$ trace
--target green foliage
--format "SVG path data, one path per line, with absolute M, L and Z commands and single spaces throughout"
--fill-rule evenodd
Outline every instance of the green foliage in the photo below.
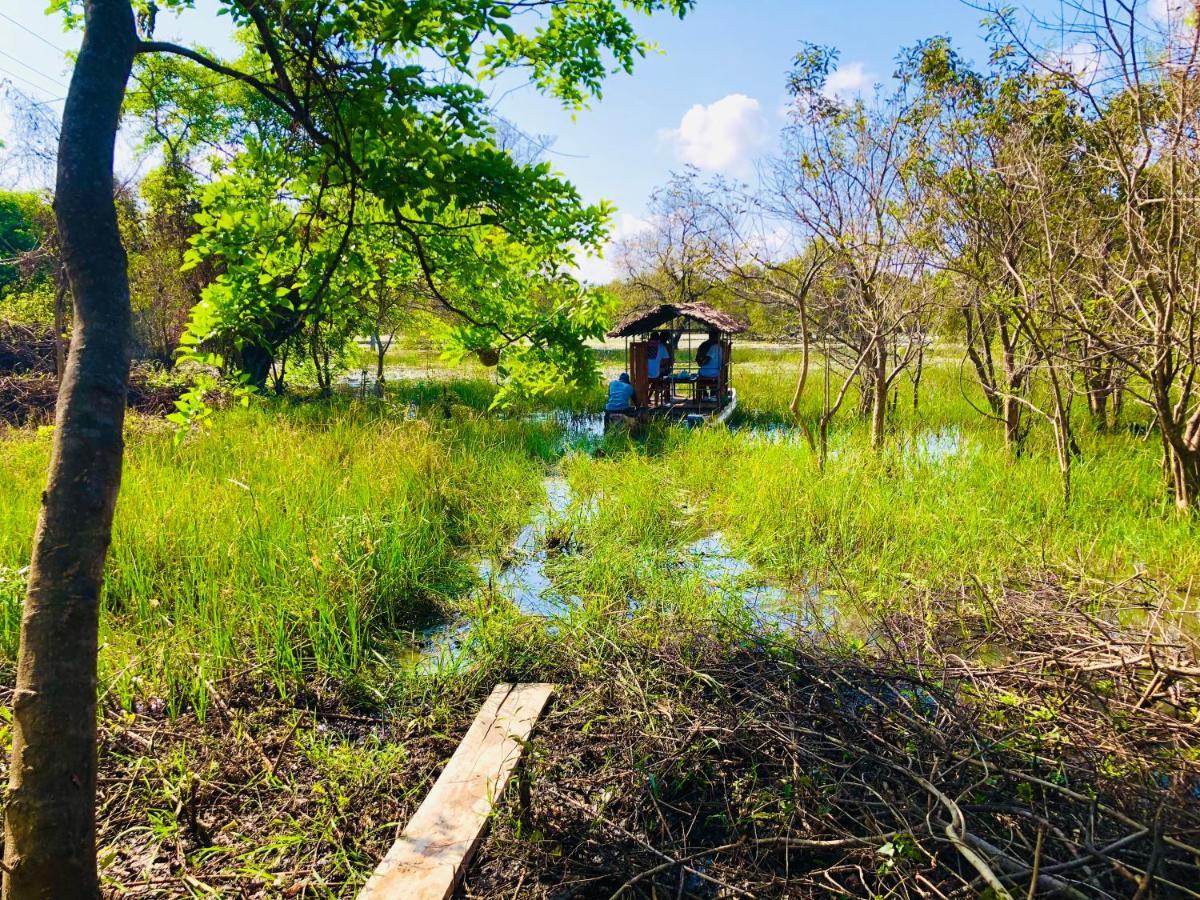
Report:
M 496 397 L 500 405 L 595 377 L 583 342 L 602 333 L 609 308 L 606 299 L 581 289 L 567 273 L 577 252 L 601 245 L 612 210 L 605 204 L 589 205 L 545 162 L 519 160 L 501 144 L 482 84 L 513 68 L 528 69 L 538 87 L 574 107 L 597 95 L 612 64 L 626 73 L 651 48 L 637 38 L 627 12 L 685 14 L 691 0 L 592 1 L 549 4 L 535 11 L 484 0 L 424 1 L 387 7 L 351 0 L 339 4 L 296 4 L 277 22 L 251 4 L 229 2 L 223 7 L 243 37 L 244 54 L 226 64 L 150 54 L 140 63 L 126 109 L 146 122 L 145 140 L 175 161 L 208 156 L 217 146 L 238 148 L 231 161 L 215 167 L 185 266 L 208 262 L 217 273 L 194 312 L 183 342 L 185 356 L 217 351 L 229 367 L 246 371 L 258 386 L 289 340 L 319 372 L 363 326 L 365 300 L 383 278 L 382 268 L 402 267 L 406 284 L 418 273 L 448 324 L 442 331 L 452 354 L 500 355 L 504 388 Z M 433 52 L 462 77 L 448 78 L 417 61 Z M 521 14 L 539 16 L 533 27 L 514 27 Z
M 32 261 L 22 266 L 18 264 L 20 257 L 39 247 L 53 217 L 47 200 L 43 195 L 33 192 L 0 191 L 0 304 L 9 309 L 21 310 L 22 314 L 5 316 L 26 321 L 46 321 L 30 317 L 41 309 L 38 300 L 13 298 L 15 294 L 30 294 L 41 295 L 48 276 L 47 265 Z
M 554 424 L 485 415 L 496 388 L 484 381 L 393 383 L 380 403 L 256 401 L 249 408 L 215 412 L 221 427 L 190 432 L 180 443 L 170 432 L 132 420 L 127 475 L 106 576 L 103 681 L 117 680 L 122 697 L 150 693 L 179 704 L 202 702 L 207 690 L 195 678 L 198 660 L 209 678 L 251 659 L 282 693 L 318 678 L 371 685 L 375 654 L 407 654 L 407 633 L 436 608 L 478 614 L 476 641 L 489 641 L 488 620 L 498 628 L 514 613 L 469 595 L 471 558 L 503 551 L 540 501 L 539 479 L 560 456 L 563 441 Z M 1061 508 L 1047 428 L 1032 434 L 1029 455 L 1013 461 L 1004 452 L 1001 436 L 958 395 L 956 366 L 939 362 L 924 377 L 931 396 L 917 412 L 899 411 L 895 435 L 881 457 L 869 449 L 863 425 L 849 417 L 832 435 L 832 457 L 821 470 L 800 434 L 768 427 L 786 421 L 796 358 L 747 350 L 735 363 L 743 420 L 758 427 L 732 431 L 663 429 L 641 443 L 611 436 L 595 458 L 572 454 L 561 462 L 575 498 L 557 529 L 578 552 L 555 554 L 546 565 L 559 590 L 584 600 L 572 628 L 599 628 L 633 596 L 644 599 L 635 612 L 649 639 L 681 617 L 704 614 L 716 601 L 741 616 L 737 590 L 713 598 L 695 572 L 668 563 L 696 539 L 721 529 L 739 553 L 781 584 L 841 589 L 843 596 L 826 598 L 851 619 L 855 602 L 893 607 L 914 591 L 956 588 L 966 580 L 1000 585 L 1034 567 L 1066 567 L 1088 577 L 1121 578 L 1137 571 L 1181 592 L 1200 561 L 1195 522 L 1173 516 L 1160 499 L 1155 449 L 1131 435 L 1092 435 L 1071 508 Z M 14 652 L 28 544 L 50 443 L 35 431 L 13 431 L 4 437 L 0 489 L 12 501 L 0 508 L 0 647 Z M 535 647 L 490 648 L 521 659 Z
M 463 415 L 446 422 L 436 405 L 428 418 L 404 423 L 403 408 L 273 402 L 220 412 L 221 427 L 193 432 L 181 443 L 153 423 L 130 431 L 125 484 L 106 572 L 101 682 L 126 695 L 161 696 L 176 708 L 203 700 L 207 691 L 196 672 L 212 679 L 255 659 L 278 690 L 289 694 L 316 680 L 365 678 L 375 660 L 470 582 L 467 549 L 517 529 L 536 488 L 540 464 L 553 440 L 551 430 Z M 17 598 L 24 592 L 22 574 L 51 442 L 30 431 L 3 437 L 4 465 L 0 467 L 0 490 L 9 499 L 0 510 L 0 590 L 0 649 L 15 650 Z

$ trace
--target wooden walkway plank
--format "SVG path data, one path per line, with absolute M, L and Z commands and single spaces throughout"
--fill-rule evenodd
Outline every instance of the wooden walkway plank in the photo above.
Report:
M 523 752 L 524 745 L 553 692 L 553 684 L 497 684 L 431 790 L 360 893 L 357 900 L 445 900 L 451 896 L 484 831 L 494 803 L 502 793 Z

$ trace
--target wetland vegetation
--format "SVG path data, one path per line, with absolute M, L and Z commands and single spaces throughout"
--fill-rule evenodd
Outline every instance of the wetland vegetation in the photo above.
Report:
M 1056 786 L 1111 790 L 1124 801 L 1141 733 L 1095 709 L 1087 714 L 1055 692 L 1083 677 L 1097 691 L 1146 690 L 1148 674 L 1117 668 L 1092 620 L 1179 646 L 1195 646 L 1198 525 L 1163 506 L 1157 455 L 1136 428 L 1092 437 L 1070 507 L 1063 506 L 1052 455 L 1006 456 L 1002 435 L 954 396 L 955 368 L 930 366 L 927 395 L 916 410 L 900 410 L 884 453 L 871 450 L 868 424 L 849 418 L 834 431 L 824 467 L 786 413 L 797 352 L 746 352 L 734 367 L 742 405 L 731 429 L 658 428 L 636 437 L 571 427 L 570 411 L 596 408 L 596 393 L 561 398 L 563 416 L 489 412 L 495 385 L 472 371 L 388 382 L 383 397 L 285 398 L 217 411 L 213 425 L 180 443 L 160 419 L 136 417 L 128 425 L 128 466 L 107 569 L 100 661 L 103 700 L 101 873 L 115 890 L 171 880 L 216 893 L 233 882 L 269 892 L 344 895 L 359 885 L 438 771 L 480 696 L 499 680 L 553 680 L 565 690 L 534 750 L 533 826 L 501 818 L 488 841 L 469 896 L 509 896 L 522 876 L 554 895 L 576 881 L 611 892 L 643 869 L 703 850 L 705 864 L 663 873 L 704 895 L 712 879 L 771 894 L 791 866 L 791 891 L 839 880 L 862 870 L 873 890 L 898 889 L 921 871 L 945 889 L 951 876 L 919 830 L 882 814 L 859 844 L 849 823 L 865 800 L 829 786 L 845 741 L 871 750 L 845 778 L 881 788 L 903 742 L 939 742 L 945 752 L 1013 727 L 1056 755 Z M 8 431 L 0 551 L 5 665 L 14 664 L 28 538 L 50 443 L 45 428 Z M 1188 745 L 1162 742 L 1141 778 L 1183 779 L 1158 787 L 1161 797 L 1188 798 L 1197 787 Z M 777 743 L 779 692 L 797 682 L 788 715 L 808 729 L 835 710 L 827 745 Z M 971 794 L 981 810 L 1026 789 L 1055 804 L 1054 791 L 1011 776 Z M 804 820 L 809 841 L 844 842 L 846 853 L 781 845 L 778 830 Z M 1015 839 L 1003 814 L 967 814 L 980 840 Z M 1090 635 L 1061 681 L 1029 670 Z M 890 801 L 901 819 L 920 806 L 910 784 Z M 1029 775 L 1027 750 L 1001 746 L 1013 769 Z M 685 834 L 680 808 L 709 818 L 700 832 Z M 1112 744 L 1088 748 L 1091 728 L 1111 730 Z M 787 798 L 822 796 L 822 814 Z M 802 765 L 803 784 L 779 768 Z M 668 827 L 647 818 L 661 804 Z
M 83 33 L 61 122 L 26 97 L 14 154 L 58 165 L 54 191 L 0 191 L 0 753 L 5 762 L 3 898 L 130 896 L 354 897 L 422 799 L 497 682 L 552 682 L 557 688 L 455 894 L 467 898 L 716 897 L 1200 897 L 1200 23 L 1186 5 L 1071 4 L 1075 48 L 1036 45 L 1054 31 L 1008 7 L 990 10 L 978 67 L 943 36 L 900 51 L 894 77 L 867 95 L 838 89 L 838 50 L 806 41 L 793 48 L 780 133 L 749 186 L 702 165 L 674 173 L 649 197 L 646 220 L 610 239 L 615 207 L 586 199 L 548 160 L 550 138 L 525 134 L 491 103 L 517 78 L 574 113 L 653 49 L 634 32 L 639 15 L 685 18 L 694 0 L 563 0 L 425 2 L 220 0 L 229 39 L 221 52 L 155 38 L 158 14 L 209 15 L 182 0 L 55 0 L 51 10 Z M 647 328 L 679 319 L 683 308 L 720 350 L 678 348 L 679 332 L 612 328 L 622 313 Z M 674 411 L 688 365 L 696 428 L 650 419 L 650 395 Z M 127 183 L 113 177 L 118 126 L 134 139 L 146 166 Z M 615 275 L 605 286 L 583 280 L 579 267 L 607 250 Z

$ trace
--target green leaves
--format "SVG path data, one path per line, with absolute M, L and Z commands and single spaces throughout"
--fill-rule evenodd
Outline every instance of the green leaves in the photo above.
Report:
M 323 354 L 366 327 L 368 298 L 422 281 L 453 353 L 494 352 L 506 385 L 499 401 L 595 375 L 584 341 L 602 333 L 607 298 L 581 289 L 568 274 L 576 251 L 597 249 L 605 238 L 610 208 L 589 204 L 543 160 L 517 159 L 497 134 L 483 82 L 513 68 L 527 70 L 536 86 L 574 108 L 599 95 L 602 80 L 613 70 L 628 71 L 651 47 L 637 37 L 629 13 L 685 15 L 694 0 L 577 0 L 528 5 L 479 0 L 289 2 L 286 16 L 263 15 L 263 4 L 226 0 L 222 8 L 239 30 L 245 51 L 239 59 L 213 62 L 155 53 L 141 58 L 126 110 L 148 123 L 144 139 L 174 162 L 207 162 L 212 183 L 203 193 L 197 233 L 182 265 L 191 270 L 207 261 L 215 275 L 192 314 L 183 353 L 216 352 L 230 368 L 254 368 L 254 384 L 262 385 L 270 361 L 288 341 L 321 331 Z

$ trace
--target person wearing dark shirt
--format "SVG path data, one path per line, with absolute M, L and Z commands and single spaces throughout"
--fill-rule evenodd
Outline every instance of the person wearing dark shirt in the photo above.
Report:
M 720 342 L 720 334 L 715 330 L 709 330 L 707 339 L 696 349 L 695 360 L 698 366 L 698 376 L 705 378 L 717 378 L 721 375 L 723 348 Z

